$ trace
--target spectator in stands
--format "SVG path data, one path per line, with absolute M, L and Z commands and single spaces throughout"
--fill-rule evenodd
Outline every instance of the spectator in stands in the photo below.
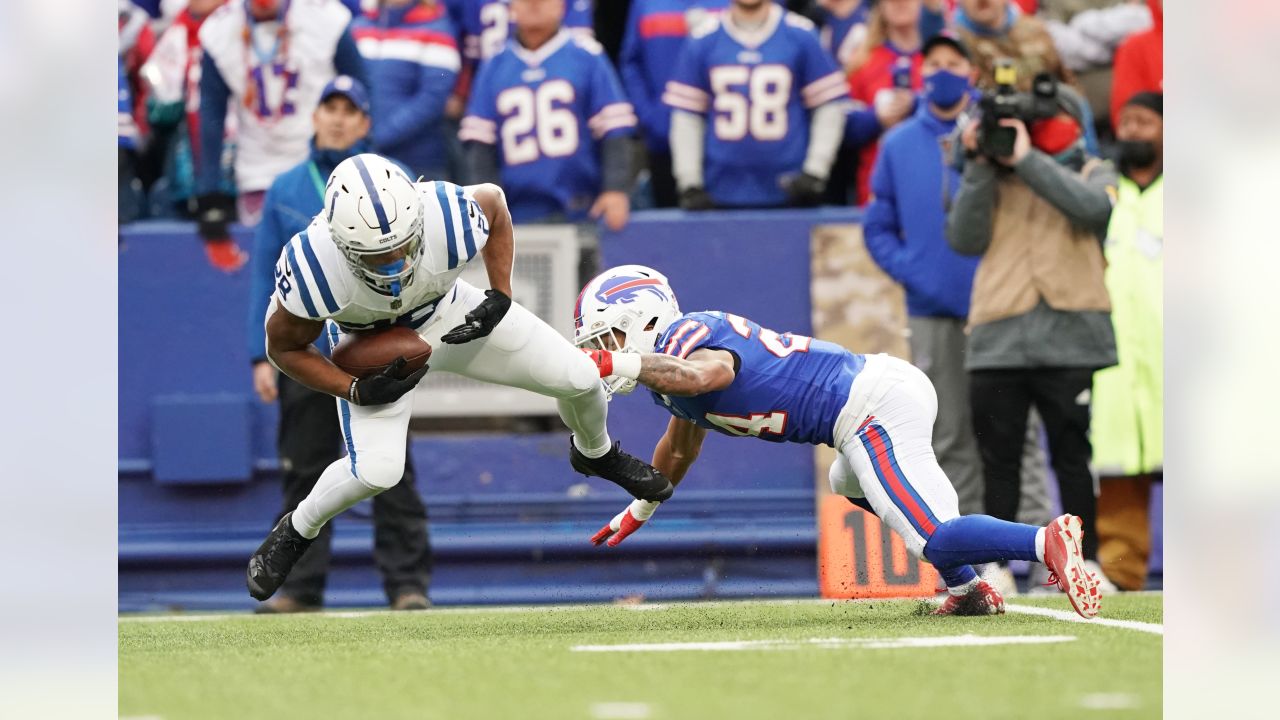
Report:
M 497 182 L 503 187 L 513 219 L 517 222 L 548 221 L 580 221 L 599 217 L 613 231 L 625 226 L 631 209 L 628 194 L 631 181 L 631 138 L 637 121 L 632 106 L 625 98 L 616 74 L 596 41 L 572 34 L 561 26 L 566 0 L 512 0 L 511 8 L 517 28 L 517 38 L 504 51 L 481 66 L 473 87 L 459 136 L 466 144 L 468 182 Z
M 148 119 L 157 136 L 165 136 L 168 146 L 165 150 L 163 162 L 166 181 L 161 188 L 152 188 L 152 206 L 156 206 L 156 195 L 162 194 L 169 206 L 163 210 L 172 211 L 187 207 L 187 203 L 195 198 L 195 168 L 199 166 L 199 72 L 203 54 L 198 34 L 204 20 L 226 0 L 191 0 L 175 16 L 172 23 L 161 35 L 154 50 L 143 67 L 142 74 L 148 81 L 151 99 L 148 108 Z M 220 162 L 222 192 L 234 194 L 234 186 L 229 163 Z
M 311 0 L 305 3 L 291 3 L 280 0 L 230 0 L 206 19 L 198 34 L 204 51 L 200 80 L 200 164 L 197 177 L 197 225 L 212 264 L 229 272 L 241 267 L 246 259 L 226 229 L 237 214 L 244 225 L 257 225 L 266 190 L 278 174 L 306 159 L 311 128 L 304 109 L 315 106 L 321 90 L 338 72 L 366 82 L 364 65 L 348 27 L 352 14 L 337 0 Z M 227 108 L 234 107 L 237 126 L 235 177 L 239 195 L 236 201 L 219 189 Z
M 678 195 L 673 174 L 669 140 L 672 109 L 662 101 L 662 94 L 675 69 L 672 59 L 678 57 L 692 29 L 727 7 L 730 0 L 632 0 L 619 60 L 621 80 L 628 96 L 636 110 L 647 152 L 654 204 L 658 207 L 675 207 L 678 203 Z
M 1046 27 L 1065 66 L 1073 72 L 1096 118 L 1110 118 L 1110 99 L 1112 80 L 1111 66 L 1115 49 L 1123 39 L 1133 33 L 1148 29 L 1152 23 L 1151 14 L 1143 0 L 1126 0 L 1117 4 L 1117 0 L 1047 0 L 1041 4 L 1041 14 Z
M 374 119 L 373 150 L 408 165 L 412 178 L 446 179 L 449 158 L 441 127 L 445 105 L 457 81 L 460 63 L 454 28 L 442 0 L 382 0 L 377 11 L 353 21 L 352 32 L 369 71 L 374 104 L 379 114 Z
M 314 216 L 323 210 L 323 192 L 328 176 L 342 160 L 368 150 L 366 139 L 371 126 L 369 96 L 360 81 L 340 74 L 324 88 L 312 117 L 314 131 L 309 159 L 278 175 L 267 192 L 261 221 L 255 229 L 252 258 L 248 334 L 254 389 L 263 403 L 281 401 L 277 442 L 285 501 L 279 517 L 292 510 L 311 492 L 324 469 L 341 457 L 341 432 L 332 396 L 305 387 L 280 373 L 266 359 L 264 319 L 275 284 L 288 282 L 288 275 L 275 269 L 282 250 L 295 235 L 305 231 Z M 416 488 L 411 458 L 406 457 L 405 473 L 397 485 L 373 498 L 374 558 L 384 580 L 384 589 L 393 609 L 422 609 L 428 606 L 426 591 L 432 566 L 425 508 Z M 331 554 L 332 524 L 328 524 L 292 570 L 279 593 L 258 608 L 262 612 L 294 612 L 321 608 Z
M 822 50 L 811 22 L 766 0 L 734 0 L 728 11 L 713 22 L 695 30 L 681 52 L 673 78 L 668 82 L 662 100 L 673 108 L 671 135 L 673 170 L 681 195 L 679 204 L 689 210 L 713 207 L 778 207 L 786 205 L 812 205 L 819 202 L 843 134 L 847 106 L 844 80 L 831 57 Z
M 1101 239 L 1105 234 L 1117 175 L 1109 164 L 1087 154 L 1083 140 L 1083 99 L 1065 84 L 1057 89 L 1061 115 L 1028 126 L 1018 119 L 1000 121 L 1016 133 L 1011 154 L 993 159 L 979 153 L 979 123 L 970 123 L 960 135 L 968 159 L 947 223 L 947 239 L 959 253 L 981 256 L 970 306 L 967 358 L 973 423 L 983 463 L 986 513 L 1012 521 L 1019 505 L 1019 475 L 1029 407 L 1035 406 L 1043 420 L 1064 511 L 1082 518 L 1084 530 L 1083 551 L 1092 570 L 1103 577 L 1097 565 L 1096 498 L 1090 467 L 1090 402 L 1093 372 L 1117 362 L 1109 299 L 1104 281 Z
M 865 244 L 874 261 L 906 291 L 912 361 L 927 374 L 938 395 L 938 410 L 933 431 L 933 444 L 939 463 L 957 491 L 961 515 L 983 513 L 982 468 L 972 428 L 965 361 L 965 327 L 977 258 L 960 255 L 949 246 L 945 235 L 945 215 L 960 184 L 959 172 L 949 163 L 948 147 L 954 135 L 958 118 L 971 102 L 973 68 L 966 48 L 950 37 L 937 34 L 923 48 L 924 91 L 917 112 L 885 135 L 871 182 L 874 195 L 865 215 Z
M 1130 36 L 1116 49 L 1111 97 L 1111 116 L 1113 127 L 1118 127 L 1120 109 L 1126 105 L 1131 97 L 1141 91 L 1163 93 L 1163 0 L 1146 0 L 1154 23 L 1149 30 Z
M 1120 364 L 1099 372 L 1095 377 L 1093 418 L 1094 464 L 1101 479 L 1097 526 L 1100 562 L 1109 579 L 1124 590 L 1144 589 L 1151 546 L 1149 511 L 1151 482 L 1162 478 L 1163 452 L 1163 95 L 1143 92 L 1132 96 L 1121 110 L 1117 132 L 1120 176 L 1105 247 L 1107 285 L 1110 295 Z
M 122 56 L 118 59 L 118 224 L 125 224 L 137 219 L 142 214 L 142 188 L 136 174 L 138 130 L 132 114 L 132 102 Z
M 850 60 L 849 88 L 856 105 L 851 127 L 871 127 L 871 134 L 853 138 L 860 148 L 856 178 L 856 204 L 863 205 L 869 200 L 871 172 L 875 162 L 880 134 L 909 117 L 915 110 L 915 93 L 921 86 L 921 49 L 922 39 L 919 29 L 921 14 L 921 0 L 880 0 L 870 15 L 867 38 Z
M 1150 29 L 1152 22 L 1151 12 L 1142 0 L 1126 0 L 1117 4 L 1117 0 L 1052 0 L 1044 4 L 1042 21 L 1052 37 L 1055 47 L 1065 66 L 1073 72 L 1078 73 L 1094 68 L 1111 66 L 1116 47 L 1129 35 Z

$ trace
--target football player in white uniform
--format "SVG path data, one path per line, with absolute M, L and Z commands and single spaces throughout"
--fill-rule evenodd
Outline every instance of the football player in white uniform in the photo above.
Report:
M 251 595 L 261 601 L 272 595 L 324 524 L 342 511 L 393 486 L 401 478 L 413 398 L 409 394 L 426 372 L 426 367 L 402 379 L 397 377 L 403 358 L 381 373 L 357 380 L 311 346 L 323 331 L 334 346 L 344 333 L 398 325 L 413 328 L 434 348 L 429 366 L 471 378 L 521 388 L 557 398 L 560 415 L 572 431 L 570 458 L 575 471 L 611 480 L 639 499 L 662 501 L 672 495 L 672 483 L 650 465 L 620 450 L 606 430 L 607 398 L 594 363 L 557 332 L 510 298 L 514 231 L 502 189 L 492 184 L 464 187 L 441 181 L 414 183 L 396 165 L 377 155 L 361 154 L 343 161 L 332 173 L 325 188 L 325 209 L 285 247 L 275 269 L 277 283 L 265 319 L 268 357 L 275 366 L 301 384 L 336 396 L 348 456 L 326 468 L 310 495 L 280 521 L 250 559 L 246 578 Z M 463 266 L 478 254 L 483 257 L 491 288 L 484 292 L 458 278 Z

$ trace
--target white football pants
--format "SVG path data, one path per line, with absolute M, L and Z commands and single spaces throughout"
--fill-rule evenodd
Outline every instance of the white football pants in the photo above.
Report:
M 452 372 L 469 378 L 524 389 L 557 399 L 559 414 L 574 434 L 576 447 L 591 457 L 603 454 L 612 445 L 606 428 L 607 400 L 595 364 L 555 330 L 515 301 L 499 324 L 486 337 L 460 345 L 444 344 L 440 336 L 464 322 L 464 315 L 485 300 L 483 291 L 459 279 L 455 287 L 442 299 L 433 317 L 418 331 L 433 347 L 429 373 Z M 292 518 L 295 528 L 306 537 L 313 537 L 330 518 L 361 501 L 395 485 L 403 474 L 408 429 L 414 399 L 411 391 L 393 403 L 376 406 L 355 406 L 340 398 L 337 403 L 347 456 L 327 468 L 308 497 L 300 503 Z M 335 346 L 343 334 L 332 321 L 328 325 L 329 340 Z
M 882 520 L 903 538 L 907 548 L 915 557 L 923 557 L 924 546 L 938 525 L 959 516 L 957 493 L 937 461 L 932 446 L 932 432 L 937 410 L 937 396 L 926 375 L 910 363 L 884 354 L 867 356 L 866 365 L 852 383 L 849 400 L 840 414 L 834 433 L 838 456 L 829 471 L 830 486 L 835 493 L 849 497 L 865 497 Z

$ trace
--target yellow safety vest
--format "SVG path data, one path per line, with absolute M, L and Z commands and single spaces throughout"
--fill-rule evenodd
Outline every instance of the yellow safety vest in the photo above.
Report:
M 1111 301 L 1119 364 L 1094 374 L 1091 432 L 1094 465 L 1100 476 L 1135 475 L 1163 469 L 1163 179 L 1161 175 L 1143 192 L 1130 178 L 1120 178 L 1104 251 L 1108 265 L 1105 278 Z

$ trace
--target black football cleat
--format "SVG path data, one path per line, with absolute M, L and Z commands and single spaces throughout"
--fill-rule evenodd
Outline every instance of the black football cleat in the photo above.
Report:
M 653 502 L 662 502 L 670 498 L 674 491 L 672 483 L 653 466 L 621 450 L 618 442 L 614 442 L 609 452 L 598 458 L 588 458 L 579 451 L 573 443 L 571 438 L 571 467 L 584 475 L 601 477 L 620 486 L 635 498 Z
M 291 521 L 292 511 L 285 514 L 250 558 L 246 575 L 247 585 L 250 595 L 261 602 L 271 597 L 284 581 L 294 565 L 312 543 L 311 539 L 304 538 L 293 527 Z

